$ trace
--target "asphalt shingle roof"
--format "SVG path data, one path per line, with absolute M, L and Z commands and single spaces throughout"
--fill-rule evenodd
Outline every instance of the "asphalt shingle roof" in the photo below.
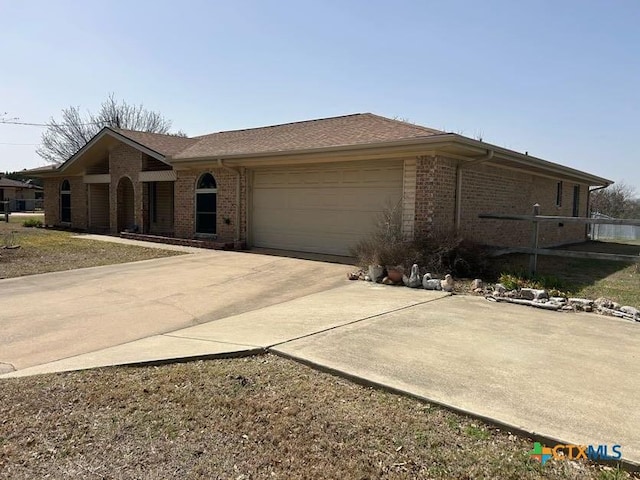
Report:
M 34 189 L 40 189 L 43 188 L 33 184 L 15 180 L 4 177 L 0 177 L 0 188 L 7 187 L 21 188 Z
M 165 156 L 172 156 L 179 152 L 184 150 L 198 141 L 196 138 L 180 137 L 181 136 L 152 133 L 129 130 L 113 128 L 113 130 L 128 138 L 153 150 Z
M 123 135 L 164 155 L 179 159 L 206 157 L 221 157 L 233 155 L 246 155 L 355 145 L 359 145 L 431 136 L 446 133 L 437 130 L 383 117 L 369 113 L 364 113 L 255 128 L 220 132 L 197 137 L 189 138 L 124 130 L 115 130 Z

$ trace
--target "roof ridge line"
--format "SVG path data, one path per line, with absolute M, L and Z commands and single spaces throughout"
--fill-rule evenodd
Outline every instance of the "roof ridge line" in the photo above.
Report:
M 224 133 L 240 132 L 244 131 L 264 129 L 300 124 L 305 123 L 310 123 L 328 120 L 351 117 L 360 116 L 371 115 L 375 115 L 368 112 L 361 112 L 359 113 L 348 114 L 312 119 L 302 120 L 271 125 L 266 125 L 258 127 L 252 127 L 239 129 L 225 130 L 218 131 L 198 136 L 189 137 L 195 139 L 200 139 L 209 136 Z
M 400 120 L 396 118 L 391 118 L 376 114 L 372 113 L 367 113 L 365 114 L 391 123 L 397 123 L 415 128 L 433 133 L 433 132 L 444 133 L 448 133 L 447 131 L 441 130 L 436 129 L 407 121 L 403 120 Z

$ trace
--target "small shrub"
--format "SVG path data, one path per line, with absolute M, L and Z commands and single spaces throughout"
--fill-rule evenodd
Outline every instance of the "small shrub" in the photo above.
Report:
M 463 238 L 454 231 L 434 236 L 417 240 L 414 247 L 420 254 L 419 264 L 431 272 L 440 274 L 449 273 L 460 278 L 481 277 L 489 275 L 491 266 L 488 251 L 481 245 Z
M 376 265 L 388 266 L 393 265 L 403 265 L 407 271 L 416 262 L 423 269 L 423 273 L 427 271 L 437 274 L 444 274 L 449 273 L 457 277 L 480 277 L 488 274 L 490 267 L 489 257 L 485 248 L 452 232 L 413 241 L 404 241 L 402 234 L 402 218 L 401 201 L 397 204 L 386 206 L 369 236 L 354 246 L 351 251 L 359 266 Z
M 562 294 L 567 292 L 569 286 L 565 281 L 554 275 L 534 275 L 532 276 L 525 272 L 502 272 L 498 279 L 499 283 L 503 284 L 507 290 L 514 290 L 524 288 L 545 289 L 554 294 Z
M 38 228 L 43 226 L 43 222 L 39 219 L 35 219 L 31 218 L 26 220 L 22 222 L 23 227 L 32 228 L 36 227 Z
M 358 265 L 364 267 L 368 265 L 405 265 L 411 256 L 409 250 L 411 246 L 409 242 L 404 241 L 402 233 L 402 201 L 395 204 L 387 204 L 378 217 L 375 225 L 368 237 L 360 241 L 351 249 L 351 253 L 356 259 Z

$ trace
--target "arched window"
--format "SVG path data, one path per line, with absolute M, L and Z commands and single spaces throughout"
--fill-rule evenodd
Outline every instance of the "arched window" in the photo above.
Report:
M 203 234 L 216 234 L 217 186 L 214 177 L 209 173 L 205 173 L 199 179 L 196 188 L 196 233 Z
M 71 193 L 70 184 L 68 180 L 64 180 L 61 185 L 60 192 L 60 221 L 66 223 L 71 223 Z

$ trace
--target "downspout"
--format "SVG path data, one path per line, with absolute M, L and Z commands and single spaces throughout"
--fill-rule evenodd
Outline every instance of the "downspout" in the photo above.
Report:
M 241 219 L 240 212 L 240 203 L 241 197 L 240 193 L 241 181 L 241 175 L 239 170 L 228 166 L 224 164 L 223 159 L 218 159 L 218 166 L 232 172 L 236 175 L 236 195 L 235 236 L 235 242 L 240 241 L 240 223 Z
M 462 202 L 462 191 L 463 179 L 462 170 L 465 168 L 471 167 L 488 161 L 494 157 L 494 150 L 487 150 L 487 154 L 481 157 L 476 157 L 464 164 L 459 161 L 456 166 L 456 180 L 455 203 L 455 228 L 456 232 L 460 231 L 461 224 Z

